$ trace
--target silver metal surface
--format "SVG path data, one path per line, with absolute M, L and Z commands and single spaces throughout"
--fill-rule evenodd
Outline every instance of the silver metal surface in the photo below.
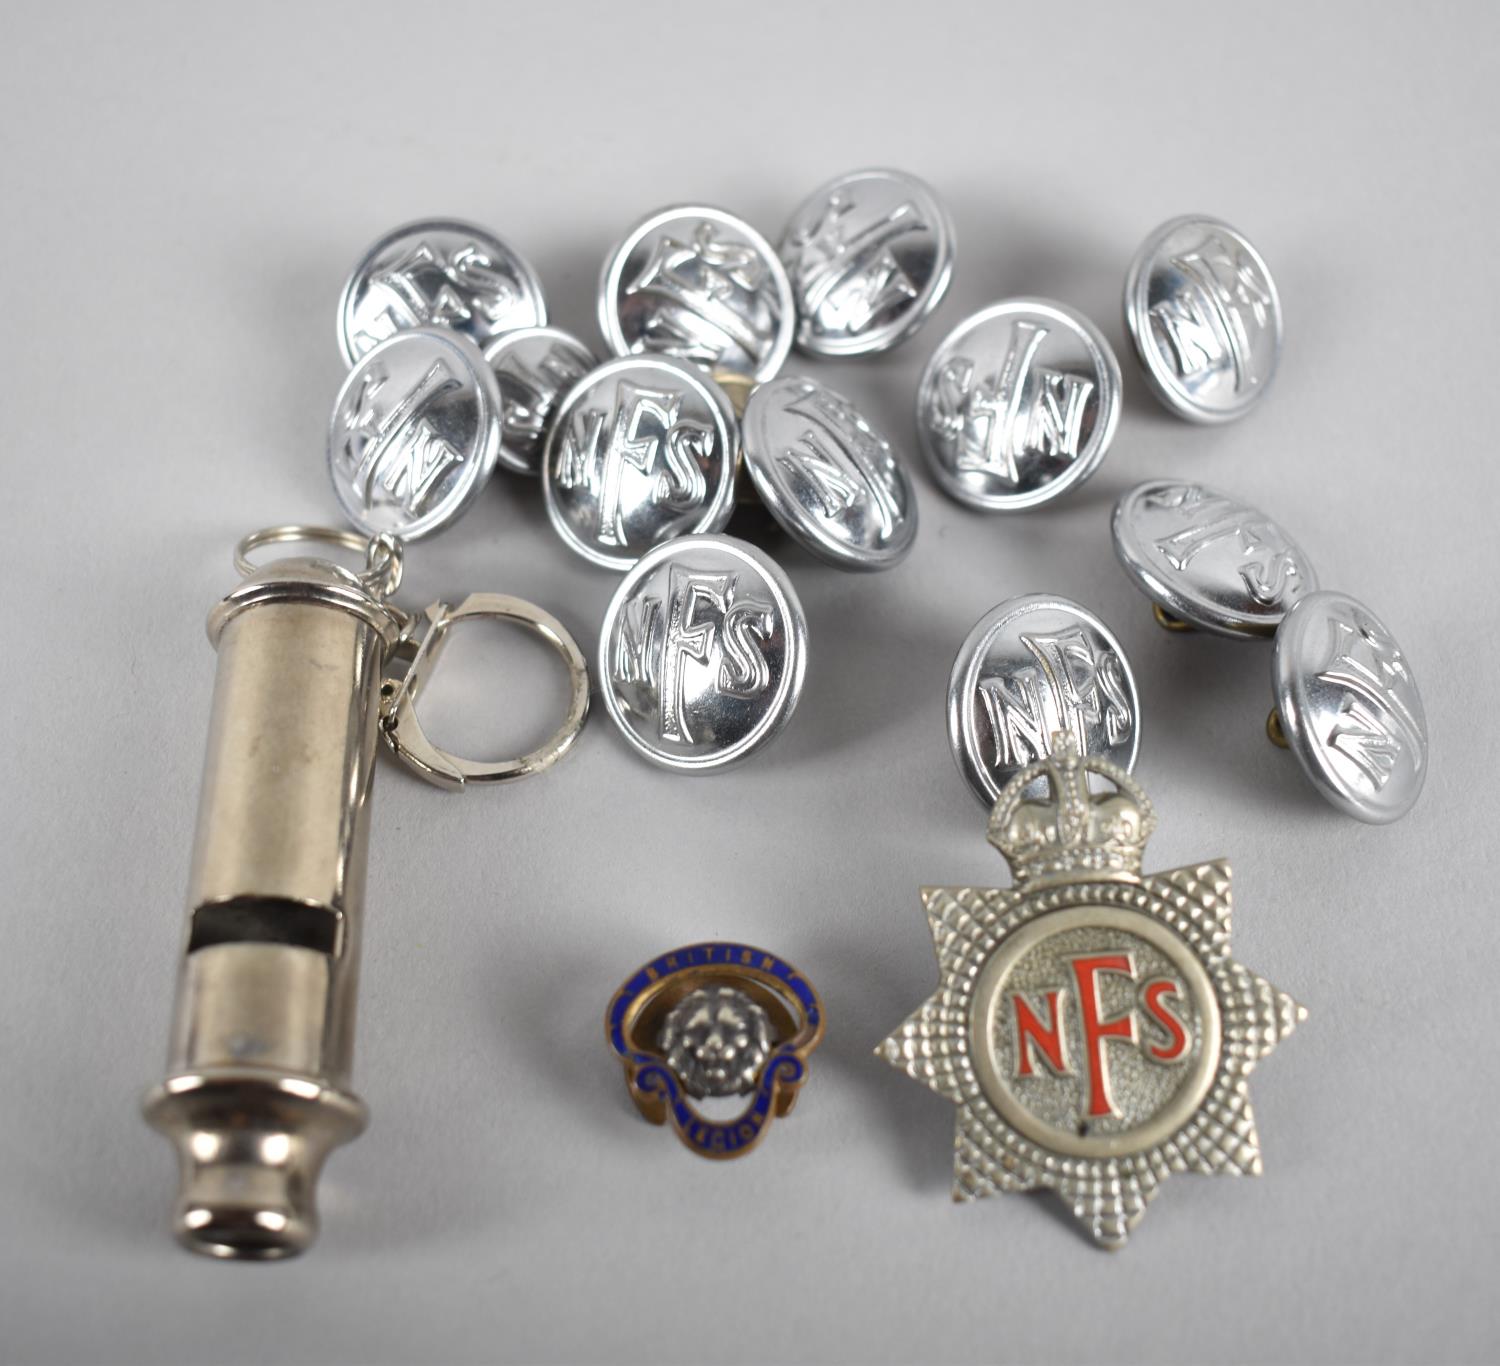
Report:
M 1288 610 L 1317 587 L 1316 575 L 1303 552 L 1277 524 L 1261 512 L 1204 486 L 1154 479 L 1136 487 L 1118 501 L 1111 522 L 1116 554 L 1129 576 L 1156 605 L 1179 620 L 1219 634 L 1242 638 L 1273 635 Z
M 1084 757 L 1100 757 L 1129 772 L 1134 766 L 1140 739 L 1140 709 L 1133 674 L 1118 640 L 1094 614 L 1065 598 L 1039 594 L 1013 598 L 996 606 L 977 623 L 957 653 L 946 698 L 949 741 L 956 764 L 978 799 L 991 805 L 1017 772 L 1046 757 L 1055 732 L 1071 734 Z
M 987 833 L 1013 870 L 1013 888 L 925 887 L 921 897 L 938 957 L 939 989 L 877 1048 L 877 1056 L 957 1105 L 953 1196 L 961 1201 L 1038 1188 L 1056 1191 L 1099 1246 L 1120 1249 L 1167 1177 L 1174 1172 L 1258 1176 L 1261 1160 L 1246 1077 L 1306 1016 L 1300 1005 L 1230 957 L 1230 866 L 1218 859 L 1151 876 L 1141 875 L 1143 849 L 1156 825 L 1151 803 L 1125 771 L 1100 759 L 1082 759 L 1072 734 L 1058 733 L 1046 758 L 1017 772 L 994 805 Z M 1091 791 L 1091 775 L 1115 790 Z
M 499 394 L 495 379 L 481 352 L 466 337 L 443 328 L 423 327 L 402 331 L 368 352 L 348 374 L 338 394 L 328 429 L 327 462 L 334 489 L 346 517 L 370 534 L 390 532 L 410 541 L 447 527 L 471 505 L 489 479 L 498 456 L 501 435 Z
M 440 602 L 428 607 L 424 615 L 426 627 L 419 640 L 412 629 L 404 633 L 395 653 L 409 664 L 400 682 L 388 681 L 382 690 L 381 733 L 390 752 L 417 775 L 438 786 L 461 790 L 469 785 L 506 782 L 544 772 L 567 753 L 577 739 L 588 716 L 590 693 L 586 663 L 573 637 L 556 617 L 531 603 L 503 594 L 473 593 L 455 608 Z M 417 715 L 418 697 L 432 676 L 453 628 L 468 621 L 497 621 L 513 622 L 546 640 L 561 656 L 569 677 L 568 707 L 561 723 L 548 739 L 521 757 L 501 760 L 466 760 L 430 742 Z
M 608 345 L 617 356 L 646 352 L 672 356 L 707 368 L 768 379 L 778 371 L 789 351 L 796 325 L 795 305 L 784 267 L 766 239 L 744 221 L 718 208 L 683 205 L 656 212 L 635 226 L 607 257 L 600 282 L 599 321 Z
M 384 662 L 401 629 L 400 617 L 360 577 L 326 560 L 288 558 L 256 571 L 215 607 L 208 624 L 218 663 L 188 900 L 189 925 L 179 977 L 167 1079 L 145 1099 L 145 1117 L 175 1145 L 181 1173 L 173 1231 L 193 1251 L 221 1258 L 272 1260 L 302 1252 L 317 1234 L 316 1183 L 328 1152 L 361 1132 L 366 1109 L 349 1088 L 380 685 Z M 340 537 L 320 529 L 280 528 L 241 543 L 236 562 L 259 544 Z
M 545 324 L 547 317 L 540 280 L 526 261 L 501 239 L 481 228 L 454 220 L 433 219 L 406 224 L 382 236 L 362 256 L 344 286 L 338 310 L 338 341 L 345 360 L 350 365 L 396 332 L 417 326 L 443 326 L 460 333 L 482 349 L 501 332 Z
M 1273 686 L 1281 731 L 1316 789 L 1334 806 L 1361 821 L 1378 824 L 1394 821 L 1409 811 L 1422 791 L 1428 768 L 1428 740 L 1422 700 L 1406 658 L 1390 631 L 1367 607 L 1343 593 L 1320 591 L 1306 596 L 1293 607 L 1277 632 L 1273 658 Z
M 739 432 L 728 397 L 713 382 L 690 364 L 665 356 L 632 356 L 606 362 L 574 387 L 559 404 L 545 450 L 542 475 L 545 504 L 554 527 L 569 546 L 597 565 L 623 571 L 651 548 L 676 536 L 721 530 L 732 516 Z
M 774 1041 L 769 1015 L 747 993 L 730 986 L 716 985 L 696 988 L 676 1003 L 663 1021 L 658 1046 L 687 1092 L 697 1098 L 751 1094 Z
M 572 747 L 588 713 L 589 687 L 584 658 L 560 622 L 537 607 L 503 595 L 474 594 L 455 610 L 439 602 L 426 610 L 426 630 L 386 599 L 400 584 L 404 551 L 400 540 L 313 526 L 280 526 L 249 534 L 235 547 L 235 565 L 246 577 L 211 613 L 207 629 L 219 656 L 189 895 L 189 929 L 179 980 L 167 1079 L 144 1099 L 145 1118 L 173 1142 L 181 1168 L 174 1231 L 191 1250 L 224 1259 L 276 1259 L 304 1251 L 317 1233 L 316 1185 L 327 1154 L 362 1131 L 367 1111 L 349 1087 L 369 830 L 369 803 L 379 734 L 398 758 L 429 781 L 453 788 L 526 776 L 549 767 Z M 454 625 L 472 619 L 506 619 L 544 636 L 562 655 L 570 674 L 568 715 L 551 738 L 521 759 L 479 762 L 458 758 L 430 744 L 416 717 L 416 702 Z M 304 542 L 365 552 L 365 569 L 357 573 L 327 560 L 293 556 L 259 568 L 248 558 L 261 548 Z M 406 666 L 400 679 L 386 672 L 393 661 Z
M 402 581 L 404 565 L 404 543 L 388 532 L 373 536 L 338 528 L 303 525 L 284 525 L 259 530 L 245 535 L 236 545 L 233 557 L 234 567 L 245 578 L 254 578 L 261 570 L 249 557 L 266 546 L 305 543 L 329 545 L 365 555 L 366 569 L 354 577 L 358 585 L 383 601 L 396 592 Z
M 599 364 L 597 359 L 585 345 L 566 331 L 551 327 L 531 327 L 505 333 L 489 344 L 484 354 L 496 379 L 500 397 L 502 433 L 498 459 L 502 466 L 519 474 L 540 475 L 547 433 L 559 400 Z
M 601 634 L 598 668 L 605 707 L 631 745 L 652 762 L 679 771 L 701 772 L 725 768 L 763 747 L 783 729 L 799 700 L 806 666 L 807 630 L 802 608 L 790 580 L 769 557 L 746 543 L 725 536 L 705 535 L 676 539 L 646 554 L 619 585 L 606 613 Z
M 813 554 L 839 568 L 874 571 L 894 565 L 909 551 L 917 531 L 917 505 L 909 476 L 889 443 L 848 400 L 827 387 L 803 377 L 784 376 L 755 387 L 746 403 L 743 421 L 744 460 L 760 498 L 786 530 Z
M 924 372 L 917 394 L 917 427 L 923 450 L 940 485 L 955 499 L 986 511 L 1019 511 L 1043 504 L 1082 484 L 1102 462 L 1118 422 L 1121 388 L 1119 366 L 1107 341 L 1090 321 L 1064 304 L 1023 297 L 1002 302 L 978 312 L 956 327 L 934 352 Z
M 896 170 L 876 169 L 851 172 L 825 184 L 793 213 L 779 248 L 795 295 L 798 318 L 796 345 L 809 355 L 850 356 L 887 350 L 914 333 L 942 300 L 951 278 L 956 239 L 949 214 L 933 190 L 914 176 Z
M 1220 220 L 1191 214 L 1167 221 L 1146 239 L 1130 265 L 1125 286 L 1124 305 L 1126 325 L 1153 393 L 1170 411 L 1190 420 L 1214 424 L 1241 416 L 1259 399 L 1273 379 L 1282 348 L 1282 312 L 1274 281 L 1262 257 L 1242 234 Z

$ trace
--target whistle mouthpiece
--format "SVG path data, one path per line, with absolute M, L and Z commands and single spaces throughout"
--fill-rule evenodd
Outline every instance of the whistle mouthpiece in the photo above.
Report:
M 248 1070 L 174 1077 L 148 1094 L 143 1107 L 147 1121 L 172 1142 L 179 1158 L 180 1182 L 172 1229 L 179 1242 L 194 1252 L 225 1260 L 276 1260 L 298 1255 L 312 1243 L 317 1233 L 316 1182 L 331 1149 L 358 1136 L 366 1122 L 365 1106 L 351 1094 L 327 1089 L 305 1078 L 269 1075 Z

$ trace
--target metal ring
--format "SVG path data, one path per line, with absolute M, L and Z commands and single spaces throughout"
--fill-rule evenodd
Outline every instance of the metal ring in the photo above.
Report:
M 392 754 L 422 778 L 439 786 L 460 789 L 470 783 L 502 782 L 529 776 L 549 768 L 568 751 L 581 731 L 588 714 L 590 693 L 586 661 L 572 636 L 557 618 L 533 604 L 506 594 L 472 593 L 456 610 L 438 602 L 425 611 L 428 627 L 419 644 L 407 637 L 408 670 L 401 680 L 388 680 L 382 687 L 381 730 Z M 424 734 L 416 713 L 417 698 L 433 672 L 452 625 L 470 619 L 509 620 L 534 632 L 554 646 L 569 672 L 570 700 L 567 714 L 558 729 L 538 747 L 518 758 L 495 761 L 475 761 L 456 756 L 434 745 Z
M 353 530 L 307 525 L 285 525 L 261 529 L 244 536 L 235 547 L 234 566 L 242 576 L 249 577 L 260 571 L 249 559 L 251 553 L 266 546 L 293 543 L 319 543 L 365 554 L 366 569 L 355 576 L 360 584 L 380 598 L 386 598 L 395 593 L 401 582 L 403 567 L 403 542 L 389 531 L 372 536 Z

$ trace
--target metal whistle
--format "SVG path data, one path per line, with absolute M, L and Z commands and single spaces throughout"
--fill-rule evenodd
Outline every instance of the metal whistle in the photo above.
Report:
M 181 1165 L 174 1233 L 189 1249 L 220 1258 L 271 1259 L 295 1255 L 317 1234 L 316 1183 L 329 1151 L 359 1135 L 366 1122 L 366 1107 L 349 1087 L 368 838 L 369 801 L 378 740 L 382 678 L 388 655 L 402 635 L 402 618 L 384 599 L 399 579 L 399 548 L 370 541 L 371 568 L 360 576 L 317 558 L 284 559 L 248 575 L 208 616 L 208 634 L 219 655 L 190 882 L 187 937 L 179 976 L 167 1078 L 143 1102 L 146 1119 L 173 1142 Z
M 295 1255 L 317 1234 L 316 1183 L 329 1151 L 361 1133 L 367 1110 L 349 1086 L 368 838 L 368 808 L 378 741 L 422 779 L 450 789 L 499 784 L 544 771 L 570 750 L 588 716 L 589 684 L 584 656 L 562 623 L 541 608 L 504 594 L 472 594 L 456 608 L 437 602 L 415 617 L 387 601 L 400 585 L 403 553 L 399 539 L 311 527 L 280 527 L 241 540 L 234 559 L 244 579 L 209 615 L 208 634 L 219 655 L 190 885 L 188 927 L 179 978 L 167 1078 L 144 1099 L 145 1118 L 175 1144 L 181 1169 L 174 1233 L 190 1250 L 225 1259 L 271 1259 Z M 566 717 L 547 740 L 520 758 L 478 761 L 454 755 L 429 741 L 416 714 L 416 700 L 456 625 L 473 620 L 507 621 L 542 637 L 561 655 L 570 679 Z M 286 558 L 258 570 L 247 555 L 266 544 L 324 541 L 367 555 L 362 574 L 317 558 Z

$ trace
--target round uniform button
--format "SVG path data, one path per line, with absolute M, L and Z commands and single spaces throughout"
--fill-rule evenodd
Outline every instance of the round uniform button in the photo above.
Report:
M 1138 486 L 1119 500 L 1111 524 L 1116 554 L 1130 578 L 1159 608 L 1186 623 L 1235 638 L 1271 636 L 1295 602 L 1317 589 L 1316 575 L 1300 547 L 1270 518 L 1250 506 L 1200 485 L 1154 479 Z
M 917 507 L 909 477 L 886 438 L 876 431 L 850 402 L 829 388 L 805 378 L 784 376 L 754 388 L 746 404 L 743 423 L 744 460 L 760 498 L 789 534 L 816 556 L 842 569 L 879 570 L 897 563 L 911 547 L 917 530 Z
M 1020 511 L 1048 502 L 1083 483 L 1101 464 L 1118 423 L 1121 387 L 1119 366 L 1106 339 L 1088 319 L 1065 305 L 1026 297 L 992 305 L 961 323 L 935 350 L 923 374 L 917 397 L 917 428 L 924 452 L 939 484 L 955 499 L 986 511 Z
M 722 529 L 732 515 L 739 432 L 729 400 L 712 381 L 692 366 L 666 356 L 634 356 L 607 361 L 574 386 L 560 402 L 546 443 L 542 471 L 544 497 L 552 525 L 571 548 L 598 565 L 619 570 L 627 569 L 646 551 L 673 537 Z
M 550 327 L 529 327 L 502 334 L 485 349 L 485 357 L 495 375 L 501 400 L 502 437 L 499 455 L 499 464 L 519 474 L 540 475 L 547 432 L 559 400 L 599 364 L 596 357 L 582 342 L 563 330 Z
M 942 300 L 951 279 L 956 239 L 949 215 L 933 190 L 918 178 L 895 170 L 875 169 L 852 172 L 827 183 L 806 200 L 793 215 L 782 238 L 780 253 L 790 279 L 798 312 L 797 346 L 809 355 L 852 356 L 888 350 L 915 332 Z
M 678 538 L 652 550 L 623 578 L 606 612 L 601 635 L 599 669 L 606 709 L 633 748 L 659 766 L 686 772 L 705 772 L 734 764 L 766 745 L 786 725 L 800 697 L 806 664 L 807 630 L 803 611 L 790 580 L 771 559 L 749 544 L 719 534 Z
M 1072 736 L 1082 757 L 1102 759 L 1129 773 L 1133 768 L 1139 744 L 1140 710 L 1133 674 L 1118 640 L 1095 615 L 1064 597 L 1029 595 L 1002 602 L 977 623 L 958 652 L 951 673 L 947 701 L 949 740 L 958 768 L 980 801 L 991 807 L 1012 778 L 1023 769 L 1048 758 L 1056 732 Z
M 460 333 L 482 349 L 499 334 L 517 328 L 543 325 L 547 318 L 541 282 L 528 263 L 504 241 L 483 229 L 454 220 L 425 220 L 401 226 L 378 239 L 361 258 L 344 286 L 338 312 L 339 345 L 348 365 L 396 332 L 418 326 L 444 326 Z
M 1287 615 L 1276 635 L 1273 660 L 1273 685 L 1282 734 L 1316 789 L 1335 807 L 1366 823 L 1387 823 L 1406 815 L 1422 791 L 1428 764 L 1428 742 L 1424 710 L 1417 685 L 1403 653 L 1390 631 L 1368 608 L 1345 594 L 1320 590 L 1301 599 Z
M 467 509 L 491 477 L 500 443 L 499 396 L 495 379 L 479 350 L 465 337 L 448 329 L 423 327 L 400 331 L 368 352 L 348 374 L 338 394 L 330 422 L 327 449 L 328 467 L 339 503 L 351 521 L 368 534 L 392 533 L 410 541 L 448 526 Z
M 720 209 L 701 206 L 675 206 L 650 215 L 633 229 L 607 257 L 600 282 L 599 313 L 601 329 L 613 354 L 658 353 L 706 367 L 765 380 L 776 374 L 788 354 L 796 324 L 795 305 L 784 268 L 765 238 L 747 223 Z
M 1263 258 L 1243 235 L 1219 220 L 1196 215 L 1171 219 L 1150 235 L 1135 256 L 1127 274 L 1124 299 L 1125 321 L 1151 389 L 1167 408 L 1183 418 L 1204 423 L 1224 422 L 1242 415 L 1264 392 L 1274 376 L 1282 348 L 1282 313 L 1275 284 Z

